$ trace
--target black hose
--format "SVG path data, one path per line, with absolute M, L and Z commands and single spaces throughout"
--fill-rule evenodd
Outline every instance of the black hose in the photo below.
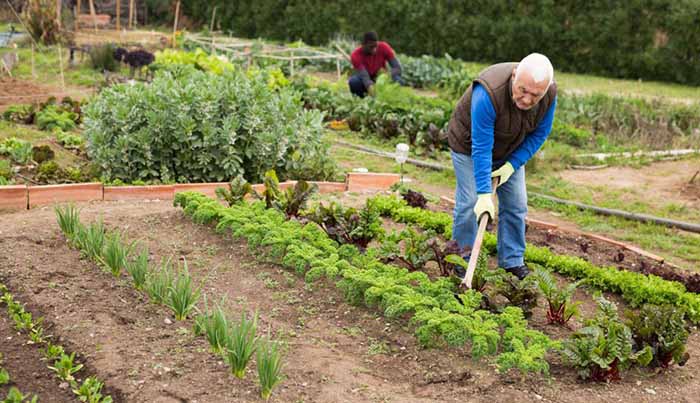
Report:
M 700 233 L 700 225 L 691 223 L 683 222 L 644 214 L 632 213 L 620 210 L 593 206 L 577 202 L 562 199 L 537 193 L 528 192 L 529 194 L 549 201 L 561 204 L 573 206 L 583 210 L 589 210 L 602 215 L 621 217 L 630 220 L 645 222 L 649 222 L 660 225 L 677 228 L 687 231 L 696 233 Z

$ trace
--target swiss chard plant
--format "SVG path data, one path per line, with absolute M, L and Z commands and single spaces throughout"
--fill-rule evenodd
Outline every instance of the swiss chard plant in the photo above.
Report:
M 681 366 L 685 365 L 690 356 L 686 348 L 690 331 L 690 327 L 685 318 L 686 314 L 684 309 L 670 305 L 662 305 L 662 306 L 646 304 L 637 312 L 627 311 L 626 316 L 626 324 L 630 327 L 636 350 L 651 349 L 653 356 L 651 363 L 653 367 L 669 368 L 673 362 Z
M 309 199 L 314 193 L 318 191 L 318 186 L 315 184 L 310 184 L 306 181 L 300 179 L 295 185 L 284 190 L 281 194 L 276 204 L 279 209 L 284 212 L 288 218 L 299 216 L 301 210 L 305 209 Z
M 586 321 L 586 326 L 579 330 L 564 343 L 563 353 L 566 360 L 577 369 L 579 376 L 583 379 L 589 379 L 600 382 L 616 381 L 621 379 L 621 372 L 635 364 L 645 366 L 649 364 L 653 358 L 652 351 L 648 346 L 636 352 L 634 351 L 632 333 L 629 327 L 619 318 L 616 305 L 601 296 L 597 296 L 598 309 L 595 318 Z
M 249 182 L 241 175 L 237 175 L 229 184 L 228 189 L 222 188 L 217 188 L 215 192 L 218 198 L 225 201 L 230 206 L 232 206 L 243 201 L 246 196 L 250 195 L 255 198 L 259 198 L 260 197 Z
M 581 281 L 570 283 L 563 287 L 558 286 L 556 281 L 552 275 L 547 270 L 539 268 L 535 272 L 534 277 L 536 280 L 540 291 L 546 299 L 548 303 L 547 318 L 549 323 L 554 323 L 562 325 L 566 325 L 570 319 L 578 314 L 578 307 L 582 302 L 572 302 L 572 297 L 576 289 Z
M 379 213 L 373 204 L 369 200 L 364 207 L 358 211 L 353 208 L 343 208 L 339 203 L 331 202 L 327 207 L 320 203 L 313 209 L 305 214 L 305 217 L 319 225 L 328 235 L 332 239 L 341 244 L 353 244 L 364 250 L 371 241 L 381 236 L 384 232 L 379 217 Z
M 429 242 L 435 235 L 429 232 L 421 233 L 409 227 L 399 233 L 394 233 L 384 238 L 380 250 L 387 260 L 392 261 L 397 261 L 410 270 L 410 271 L 423 270 L 429 261 L 435 260 L 434 250 L 430 248 Z

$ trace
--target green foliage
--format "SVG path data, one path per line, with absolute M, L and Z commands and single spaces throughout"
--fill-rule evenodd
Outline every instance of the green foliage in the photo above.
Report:
M 97 259 L 111 272 L 114 277 L 119 277 L 121 273 L 122 269 L 126 268 L 128 261 L 128 257 L 134 244 L 127 245 L 122 242 L 121 234 L 115 232 L 106 236 L 106 241 L 105 241 L 101 256 Z
M 101 45 L 96 45 L 91 48 L 89 54 L 91 67 L 99 72 L 108 71 L 114 72 L 119 70 L 119 61 L 114 58 L 115 45 L 109 44 L 103 44 Z
M 374 239 L 383 234 L 383 231 L 379 217 L 379 212 L 372 202 L 368 200 L 363 208 L 359 212 L 353 208 L 344 209 L 341 205 L 335 202 L 331 202 L 328 207 L 320 203 L 304 215 L 311 221 L 314 222 L 322 228 L 328 235 L 332 239 L 341 244 L 352 244 L 364 249 Z
M 490 271 L 488 267 L 488 254 L 482 250 L 478 256 L 476 266 L 472 280 L 471 288 L 479 292 L 483 292 L 485 289 L 487 284 L 491 282 L 492 280 L 501 275 L 498 271 Z M 452 254 L 445 257 L 444 260 L 448 263 L 461 266 L 466 271 L 468 268 L 468 262 L 462 257 L 458 255 Z
M 579 330 L 568 340 L 564 344 L 563 354 L 567 361 L 578 370 L 579 376 L 584 379 L 590 379 L 601 382 L 621 380 L 620 372 L 628 368 L 635 363 L 645 366 L 652 360 L 651 350 L 648 346 L 638 352 L 634 352 L 632 334 L 629 327 L 624 324 L 618 316 L 616 305 L 601 296 L 597 296 L 598 310 L 594 319 L 588 320 L 585 327 Z
M 84 124 L 88 155 L 101 169 L 107 179 L 129 182 L 136 180 L 158 180 L 162 182 L 212 182 L 228 180 L 239 175 L 252 182 L 260 182 L 264 172 L 274 168 L 282 178 L 325 180 L 334 176 L 335 168 L 327 152 L 328 146 L 321 139 L 323 133 L 322 116 L 319 112 L 304 110 L 297 94 L 289 88 L 270 90 L 264 77 L 248 78 L 245 73 L 235 70 L 219 76 L 198 71 L 192 67 L 182 66 L 176 69 L 159 72 L 150 84 L 116 85 L 104 90 L 86 107 Z
M 17 123 L 30 124 L 34 123 L 36 109 L 35 105 L 22 104 L 18 105 L 10 105 L 3 113 L 3 118 L 6 120 Z
M 151 300 L 155 304 L 165 304 L 168 299 L 174 280 L 173 271 L 169 260 L 161 261 L 160 268 L 155 271 L 151 271 L 147 277 L 146 285 L 145 289 Z
M 581 258 L 556 254 L 547 248 L 527 244 L 524 257 L 526 262 L 540 265 L 545 268 L 576 279 L 584 279 L 587 285 L 619 294 L 634 308 L 647 303 L 660 305 L 669 304 L 685 308 L 689 319 L 694 323 L 700 322 L 700 296 L 694 293 L 687 292 L 684 286 L 678 282 L 668 281 L 656 276 L 621 270 L 615 267 L 599 267 Z M 439 233 L 444 231 L 445 237 L 451 237 L 452 217 L 445 213 L 408 208 L 403 200 L 393 196 L 377 196 L 371 199 L 382 215 L 391 217 L 398 221 L 415 224 L 424 229 L 432 229 Z M 496 237 L 486 232 L 483 247 L 491 253 L 495 253 Z
M 428 241 L 433 238 L 434 234 L 429 232 L 419 232 L 409 227 L 399 233 L 393 233 L 382 240 L 381 253 L 387 261 L 398 261 L 411 271 L 422 270 L 429 261 L 435 260 L 435 253 L 430 247 Z
M 7 396 L 0 402 L 3 403 L 38 403 L 38 397 L 35 395 L 30 399 L 29 395 L 25 395 L 20 392 L 20 390 L 13 386 L 8 392 Z
M 189 273 L 186 260 L 182 267 L 172 281 L 167 293 L 167 296 L 164 302 L 175 314 L 176 320 L 185 320 L 194 308 L 200 296 L 200 290 L 192 287 L 192 279 Z
M 5 179 L 11 179 L 12 177 L 12 171 L 10 161 L 4 159 L 0 159 L 0 178 Z
M 265 189 L 263 193 L 263 198 L 268 209 L 274 207 L 276 202 L 281 196 L 281 191 L 279 187 L 279 181 L 275 170 L 270 170 L 265 173 L 265 176 L 263 182 Z
M 253 3 L 240 2 L 232 5 L 222 0 L 204 3 L 188 0 L 182 3 L 183 11 L 198 23 L 209 24 L 214 7 L 227 10 L 220 18 L 220 28 L 239 36 L 280 40 L 297 38 L 314 45 L 323 44 L 338 33 L 356 37 L 362 32 L 374 30 L 396 50 L 412 55 L 442 55 L 446 52 L 457 57 L 483 62 L 518 61 L 530 50 L 538 47 L 547 55 L 558 70 L 589 73 L 636 79 L 670 81 L 694 85 L 700 84 L 700 74 L 693 55 L 699 54 L 700 34 L 695 28 L 700 10 L 698 2 L 661 0 L 614 4 L 600 0 L 593 1 L 582 9 L 576 1 L 520 3 L 493 2 L 485 3 L 456 3 L 445 0 L 433 2 L 429 8 L 422 3 L 374 1 L 363 3 L 360 7 L 348 0 L 340 0 L 330 4 L 314 1 L 280 3 L 272 0 Z M 172 15 L 164 14 L 165 21 L 172 21 Z M 478 7 L 479 18 L 474 17 L 474 7 Z M 426 24 L 425 21 L 439 21 L 441 24 Z M 567 16 L 571 21 L 561 24 Z
M 112 403 L 113 399 L 109 396 L 103 396 L 101 393 L 104 384 L 94 377 L 88 377 L 82 383 L 79 388 L 72 390 L 78 397 L 79 401 L 89 403 Z
M 250 183 L 245 180 L 242 175 L 237 175 L 229 184 L 229 189 L 221 188 L 217 188 L 215 192 L 218 198 L 227 202 L 228 206 L 232 206 L 238 203 L 243 202 L 245 197 L 249 194 L 256 198 L 259 198 L 259 196 Z
M 76 122 L 79 118 L 79 116 L 73 112 L 59 109 L 59 108 L 53 105 L 49 105 L 40 111 L 36 113 L 36 123 L 41 130 L 51 131 L 57 129 L 65 131 L 70 131 L 76 127 Z
M 83 368 L 83 364 L 77 364 L 75 361 L 75 353 L 71 353 L 70 355 L 63 353 L 54 361 L 53 366 L 49 366 L 49 369 L 53 370 L 61 380 L 71 382 L 75 380 L 73 374 L 79 371 Z
M 137 290 L 143 290 L 146 284 L 149 272 L 149 254 L 147 248 L 143 248 L 140 254 L 135 258 L 126 262 L 126 269 L 132 279 L 134 286 Z
M 29 0 L 24 8 L 24 20 L 31 36 L 45 45 L 51 45 L 61 41 L 61 31 L 58 20 L 56 19 L 57 11 L 57 3 L 50 0 Z
M 231 326 L 228 332 L 227 343 L 225 347 L 224 359 L 229 366 L 233 375 L 240 379 L 244 377 L 246 368 L 255 351 L 258 346 L 258 339 L 256 336 L 258 316 L 256 312 L 252 319 L 248 319 L 246 314 L 242 311 L 240 320 Z
M 6 369 L 2 368 L 0 368 L 0 386 L 2 386 L 8 384 L 10 380 L 10 378 L 9 374 Z
M 194 52 L 190 52 L 170 49 L 166 49 L 155 53 L 156 61 L 156 67 L 159 65 L 191 65 L 200 70 L 220 75 L 234 70 L 234 65 L 222 55 L 210 55 L 198 47 Z
M 535 280 L 532 275 L 520 280 L 514 275 L 502 269 L 498 269 L 499 275 L 494 277 L 493 282 L 496 294 L 505 297 L 511 305 L 521 308 L 527 318 L 531 316 L 533 308 L 537 306 L 537 285 Z
M 68 240 L 73 240 L 81 226 L 79 214 L 79 209 L 73 204 L 66 204 L 68 205 L 54 207 L 54 209 L 59 227 Z
M 223 307 L 224 305 L 223 301 L 210 311 L 205 300 L 205 307 L 204 311 L 195 317 L 195 322 L 194 326 L 195 334 L 200 335 L 204 334 L 214 353 L 219 354 L 224 353 L 226 347 L 229 343 L 229 329 L 230 325 Z
M 55 154 L 49 145 L 39 145 L 32 147 L 32 158 L 35 162 L 40 164 L 46 161 L 52 160 L 54 158 Z
M 73 241 L 74 245 L 78 247 L 82 252 L 87 257 L 94 261 L 99 262 L 102 256 L 106 239 L 106 234 L 104 226 L 101 220 L 97 220 L 86 227 L 82 225 L 78 226 L 75 231 Z
M 446 345 L 458 347 L 470 346 L 474 359 L 499 352 L 499 346 L 517 361 L 522 354 L 522 370 L 544 371 L 546 367 L 545 353 L 557 345 L 540 333 L 526 328 L 526 324 L 519 309 L 508 307 L 500 315 L 479 309 L 483 296 L 473 289 L 455 298 L 456 285 L 449 277 L 432 281 L 426 273 L 418 271 L 410 272 L 406 269 L 380 263 L 381 254 L 377 249 L 369 248 L 362 253 L 353 245 L 341 245 L 330 239 L 326 231 L 313 223 L 303 224 L 295 220 L 287 221 L 282 213 L 274 209 L 266 209 L 264 202 L 241 203 L 229 208 L 213 203 L 204 195 L 193 192 L 185 192 L 176 195 L 175 205 L 184 208 L 185 214 L 195 217 L 200 209 L 212 210 L 212 215 L 218 219 L 217 231 L 231 233 L 235 237 L 247 239 L 250 248 L 265 257 L 279 262 L 285 267 L 305 275 L 307 281 L 314 281 L 323 277 L 334 280 L 349 303 L 381 308 L 385 316 L 392 318 L 409 318 L 416 331 L 416 336 L 424 347 Z M 520 340 L 524 349 L 513 348 L 515 339 Z M 200 333 L 204 325 L 201 319 L 196 326 Z M 335 205 L 336 213 L 343 208 Z
M 273 389 L 277 384 L 283 380 L 282 369 L 283 365 L 282 360 L 282 351 L 280 342 L 272 340 L 268 334 L 267 338 L 261 340 L 258 344 L 256 360 L 262 399 L 269 400 Z
M 686 351 L 686 346 L 690 330 L 685 318 L 685 312 L 683 308 L 667 305 L 660 306 L 647 304 L 637 313 L 629 311 L 626 315 L 626 323 L 631 329 L 636 349 L 641 350 L 645 348 L 650 348 L 653 355 L 651 364 L 656 367 L 667 368 L 674 362 L 682 366 L 688 361 L 689 355 Z
M 312 185 L 303 180 L 299 180 L 293 187 L 289 187 L 282 192 L 277 203 L 277 207 L 289 218 L 298 216 L 301 210 L 306 208 L 307 201 L 312 195 L 318 191 L 318 185 L 314 184 Z
M 541 293 L 547 299 L 548 305 L 547 318 L 549 323 L 555 323 L 565 325 L 571 318 L 579 313 L 578 306 L 582 303 L 578 302 L 572 303 L 571 299 L 576 289 L 581 281 L 570 283 L 561 289 L 557 284 L 556 281 L 550 273 L 544 269 L 538 268 L 535 272 L 534 277 Z
M 30 142 L 13 137 L 10 137 L 0 142 L 0 155 L 8 155 L 16 163 L 24 165 L 31 161 L 32 155 L 32 146 Z
M 84 138 L 80 135 L 75 134 L 67 132 L 57 128 L 53 130 L 57 142 L 67 149 L 78 149 L 82 147 L 85 142 Z

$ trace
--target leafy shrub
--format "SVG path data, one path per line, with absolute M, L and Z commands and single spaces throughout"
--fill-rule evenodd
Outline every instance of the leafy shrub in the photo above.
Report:
M 298 97 L 290 89 L 270 90 L 262 78 L 250 79 L 240 71 L 226 72 L 220 76 L 199 72 L 187 65 L 174 70 L 158 73 L 151 84 L 116 85 L 105 90 L 86 108 L 85 131 L 88 155 L 99 165 L 108 180 L 159 180 L 163 182 L 209 182 L 229 180 L 239 175 L 252 182 L 259 182 L 267 170 L 274 169 L 284 178 L 324 180 L 334 176 L 335 168 L 321 139 L 323 131 L 321 113 L 303 110 Z
M 92 68 L 101 72 L 104 71 L 109 71 L 113 72 L 119 69 L 119 61 L 114 57 L 115 53 L 115 47 L 111 44 L 105 44 L 103 45 L 97 45 L 91 48 L 89 54 L 91 65 Z
M 37 39 L 44 44 L 49 45 L 59 42 L 61 38 L 61 31 L 56 18 L 56 2 L 49 0 L 29 0 L 25 10 L 25 20 L 32 37 Z

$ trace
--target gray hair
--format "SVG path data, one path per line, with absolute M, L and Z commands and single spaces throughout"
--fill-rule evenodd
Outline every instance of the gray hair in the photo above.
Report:
M 547 88 L 553 81 L 553 67 L 549 59 L 544 55 L 537 53 L 532 53 L 521 60 L 516 69 L 515 75 L 516 79 L 522 72 L 529 72 L 537 84 L 544 80 L 548 80 Z

